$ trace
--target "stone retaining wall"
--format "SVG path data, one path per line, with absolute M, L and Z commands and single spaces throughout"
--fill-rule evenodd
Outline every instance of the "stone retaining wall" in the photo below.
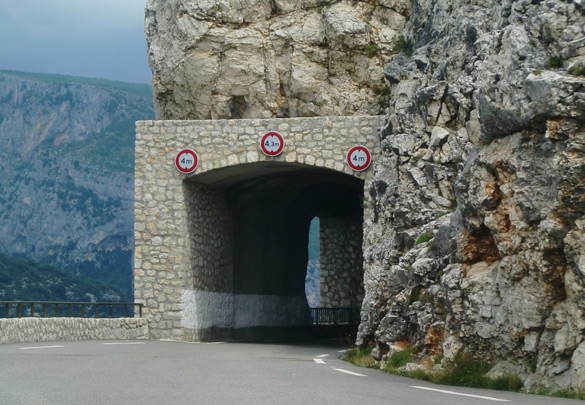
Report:
M 97 340 L 124 340 L 147 339 L 149 335 L 147 320 L 142 318 L 125 318 L 105 319 L 83 318 L 16 318 L 14 319 L 0 319 L 0 344 L 17 343 L 28 343 L 54 341 Z

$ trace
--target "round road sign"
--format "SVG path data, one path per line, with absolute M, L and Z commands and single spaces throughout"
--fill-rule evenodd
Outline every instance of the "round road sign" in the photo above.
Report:
M 198 159 L 197 155 L 193 150 L 189 149 L 184 149 L 179 152 L 176 156 L 175 160 L 175 164 L 178 170 L 182 173 L 187 174 L 193 172 L 196 168 L 198 164 Z
M 265 134 L 260 141 L 260 145 L 262 150 L 265 155 L 272 157 L 279 155 L 282 151 L 284 147 L 284 140 L 282 136 L 278 132 L 270 131 Z
M 347 155 L 347 163 L 353 170 L 357 171 L 361 171 L 365 170 L 369 167 L 371 160 L 371 155 L 368 149 L 364 146 L 358 145 L 350 149 Z

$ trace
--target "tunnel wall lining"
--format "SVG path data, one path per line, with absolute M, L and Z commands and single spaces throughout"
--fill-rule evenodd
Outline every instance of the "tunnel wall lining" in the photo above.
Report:
M 347 150 L 356 145 L 368 146 L 374 159 L 378 156 L 379 130 L 385 121 L 383 116 L 338 117 L 196 121 L 137 121 L 136 126 L 135 165 L 135 233 L 134 284 L 136 301 L 144 304 L 144 316 L 149 320 L 151 339 L 206 340 L 225 337 L 234 328 L 278 326 L 278 319 L 257 318 L 253 320 L 233 309 L 261 305 L 278 298 L 266 296 L 240 296 L 230 293 L 229 276 L 230 267 L 229 250 L 225 251 L 227 232 L 221 233 L 214 239 L 218 226 L 229 224 L 221 192 L 196 184 L 201 175 L 223 168 L 262 162 L 290 163 L 338 171 L 364 180 L 364 217 L 368 218 L 370 209 L 368 188 L 373 175 L 373 167 L 357 175 L 345 162 Z M 285 139 L 284 152 L 275 158 L 266 157 L 260 150 L 259 141 L 267 131 L 279 131 Z M 177 153 L 185 147 L 197 151 L 200 165 L 192 175 L 184 175 L 175 168 L 174 160 Z M 227 277 L 215 277 L 217 271 L 226 272 Z M 222 262 L 223 269 L 218 270 L 218 260 Z

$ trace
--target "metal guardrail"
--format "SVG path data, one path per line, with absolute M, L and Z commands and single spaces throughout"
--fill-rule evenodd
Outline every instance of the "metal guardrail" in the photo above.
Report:
M 100 303 L 82 302 L 13 301 L 0 301 L 0 318 L 11 318 L 11 314 L 15 317 L 19 318 L 26 317 L 37 317 L 36 309 L 42 310 L 38 316 L 44 318 L 53 317 L 110 318 L 134 316 L 134 314 L 137 306 L 138 308 L 139 317 L 142 317 L 142 310 L 143 304 L 131 302 Z M 132 310 L 128 311 L 129 307 Z
M 359 324 L 360 318 L 360 308 L 349 307 L 347 308 L 310 308 L 312 318 L 314 325 L 322 325 L 355 324 Z

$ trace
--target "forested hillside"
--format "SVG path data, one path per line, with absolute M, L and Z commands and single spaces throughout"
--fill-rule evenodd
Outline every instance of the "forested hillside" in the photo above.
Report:
M 30 260 L 11 258 L 0 252 L 0 301 L 17 301 L 21 300 L 34 301 L 49 301 L 90 302 L 94 301 L 107 302 L 119 302 L 124 294 L 116 287 L 86 277 L 61 270 L 49 265 L 41 265 Z

